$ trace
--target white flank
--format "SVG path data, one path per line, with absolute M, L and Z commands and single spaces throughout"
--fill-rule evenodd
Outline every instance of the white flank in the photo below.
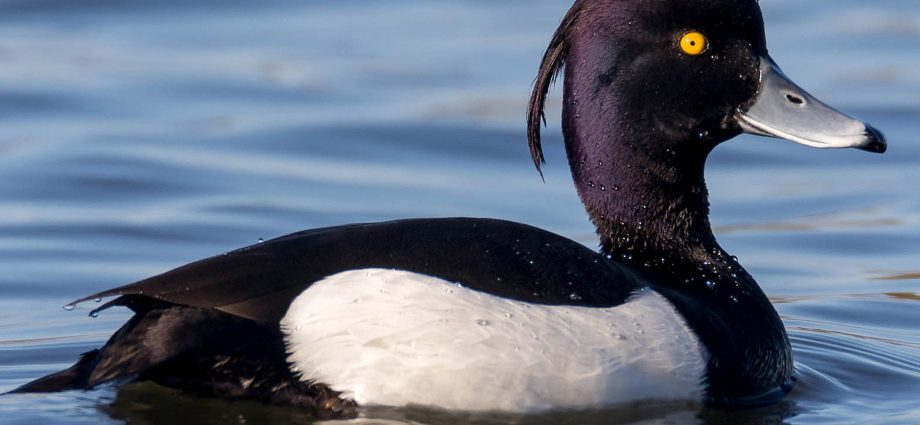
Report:
M 339 273 L 316 283 L 295 299 L 281 322 L 293 369 L 305 380 L 326 383 L 362 405 L 406 406 L 417 405 L 469 411 L 533 412 L 610 406 L 633 401 L 700 399 L 703 391 L 701 382 L 705 371 L 705 350 L 667 299 L 651 290 L 639 291 L 628 303 L 612 308 L 544 306 L 509 300 L 462 287 L 437 278 L 404 271 L 368 269 Z

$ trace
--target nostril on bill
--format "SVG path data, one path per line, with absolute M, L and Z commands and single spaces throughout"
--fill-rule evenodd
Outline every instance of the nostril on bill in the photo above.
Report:
M 786 99 L 791 103 L 797 105 L 802 105 L 806 102 L 803 98 L 790 93 L 786 93 Z

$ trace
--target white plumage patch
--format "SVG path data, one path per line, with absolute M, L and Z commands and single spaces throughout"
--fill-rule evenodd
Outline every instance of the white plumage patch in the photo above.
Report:
M 420 405 L 458 410 L 524 412 L 601 407 L 642 400 L 701 399 L 706 353 L 670 302 L 652 290 L 640 291 L 628 303 L 612 308 L 596 308 L 538 305 L 506 299 L 462 287 L 440 279 L 404 271 L 369 269 L 339 273 L 314 284 L 295 299 L 281 322 L 294 370 L 305 380 L 326 383 L 362 405 Z

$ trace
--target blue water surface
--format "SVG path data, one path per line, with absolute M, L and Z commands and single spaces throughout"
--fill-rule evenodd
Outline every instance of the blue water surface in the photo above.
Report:
M 85 317 L 92 304 L 67 313 L 60 307 L 78 297 L 152 275 L 187 262 L 305 228 L 410 217 L 484 216 L 531 223 L 596 247 L 593 231 L 572 187 L 559 135 L 557 89 L 548 112 L 546 183 L 534 171 L 526 145 L 523 115 L 538 60 L 570 0 L 295 1 L 291 0 L 0 0 L 0 393 L 71 364 L 79 353 L 98 347 L 130 314 L 112 309 L 96 319 Z M 718 148 L 708 166 L 713 222 L 722 245 L 738 256 L 776 304 L 790 332 L 800 381 L 783 404 L 762 409 L 726 412 L 689 404 L 641 404 L 608 411 L 558 414 L 524 418 L 495 415 L 456 415 L 419 409 L 367 409 L 358 423 L 453 423 L 920 423 L 920 32 L 920 3 L 915 0 L 762 0 L 772 54 L 790 76 L 823 100 L 873 123 L 889 135 L 890 151 L 884 157 L 856 151 L 818 151 L 780 141 L 744 136 Z M 0 422 L 7 424 L 58 423 L 306 423 L 312 419 L 295 409 L 196 398 L 152 385 L 48 395 L 0 396 Z

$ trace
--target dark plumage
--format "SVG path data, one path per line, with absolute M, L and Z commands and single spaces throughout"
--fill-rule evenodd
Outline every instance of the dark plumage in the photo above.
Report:
M 541 63 L 528 112 L 528 134 L 532 158 L 538 170 L 543 161 L 540 132 L 546 95 L 556 75 L 564 68 L 563 132 L 574 183 L 600 238 L 600 254 L 562 237 L 521 224 L 485 219 L 415 220 L 335 227 L 301 232 L 191 264 L 143 281 L 83 298 L 121 296 L 102 308 L 123 304 L 136 312 L 135 316 L 100 349 L 86 354 L 71 368 L 22 386 L 21 392 L 87 388 L 110 381 L 148 380 L 205 394 L 296 404 L 332 416 L 352 414 L 354 406 L 320 383 L 303 383 L 287 366 L 283 335 L 277 326 L 291 301 L 316 281 L 342 271 L 366 268 L 391 268 L 435 276 L 486 293 L 535 304 L 610 307 L 621 305 L 639 288 L 651 287 L 674 305 L 709 353 L 705 379 L 706 402 L 721 405 L 757 405 L 781 398 L 793 382 L 792 352 L 780 318 L 752 277 L 720 247 L 711 231 L 704 165 L 713 147 L 743 132 L 782 137 L 815 147 L 853 147 L 882 153 L 886 147 L 881 133 L 824 105 L 790 82 L 768 56 L 760 11 L 756 0 L 577 0 L 558 28 Z M 681 52 L 681 38 L 690 30 L 709 41 L 702 54 Z

